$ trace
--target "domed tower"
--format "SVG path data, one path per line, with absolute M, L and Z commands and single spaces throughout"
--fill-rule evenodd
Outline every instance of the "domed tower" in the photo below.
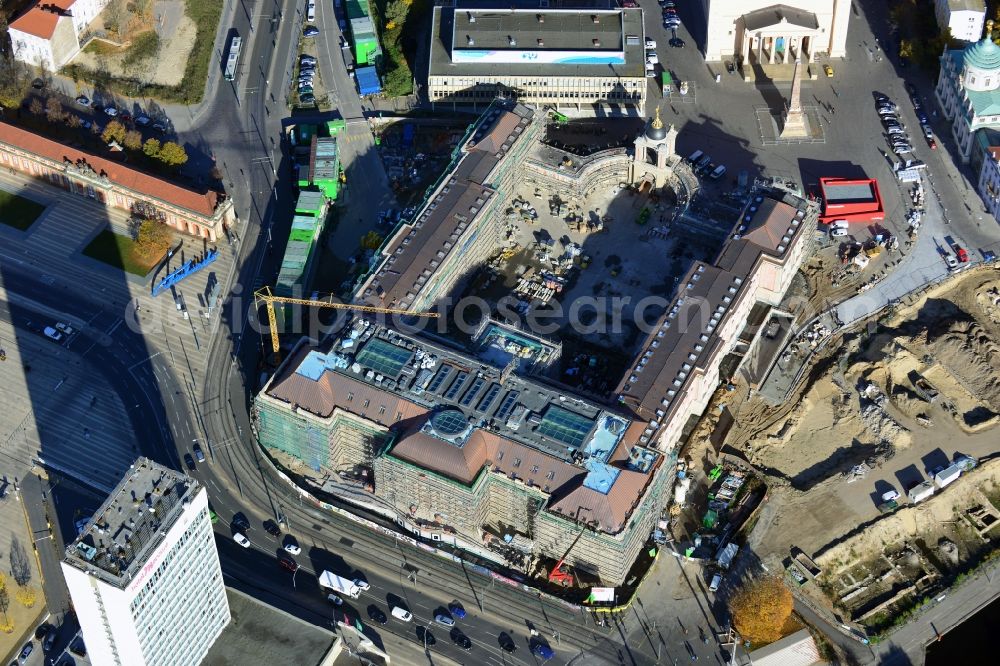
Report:
M 967 47 L 964 52 L 963 59 L 962 84 L 968 91 L 990 91 L 1000 87 L 1000 48 L 992 40 L 993 20 L 986 21 L 986 32 L 982 40 Z
M 648 122 L 644 132 L 635 140 L 632 167 L 632 182 L 636 183 L 642 180 L 649 180 L 653 186 L 658 187 L 663 185 L 674 163 L 676 139 L 678 133 L 672 124 L 667 128 L 661 120 L 659 107 L 657 107 L 654 118 Z

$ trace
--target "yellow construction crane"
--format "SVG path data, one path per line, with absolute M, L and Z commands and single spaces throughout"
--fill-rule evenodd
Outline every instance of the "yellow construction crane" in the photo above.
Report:
M 258 306 L 262 303 L 266 305 L 273 351 L 277 356 L 280 350 L 277 324 L 274 303 L 289 304 L 296 304 L 313 307 L 328 308 L 361 312 L 408 315 L 410 316 L 435 318 L 440 317 L 439 313 L 433 312 L 416 312 L 403 309 L 359 305 L 329 301 L 277 296 L 272 293 L 270 287 L 265 286 L 254 292 L 255 300 Z

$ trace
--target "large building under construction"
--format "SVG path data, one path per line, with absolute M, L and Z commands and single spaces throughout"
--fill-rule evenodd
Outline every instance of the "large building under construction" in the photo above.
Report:
M 361 320 L 330 345 L 315 349 L 302 343 L 255 401 L 261 442 L 320 469 L 335 470 L 342 478 L 374 481 L 362 484 L 372 496 L 360 500 L 430 540 L 449 542 L 488 555 L 493 545 L 511 545 L 527 558 L 553 555 L 557 558 L 576 541 L 568 562 L 602 580 L 621 583 L 650 534 L 662 501 L 662 455 L 637 443 L 644 424 L 612 408 L 567 395 L 565 389 L 507 372 L 464 350 L 429 341 Z
M 722 360 L 731 354 L 749 356 L 758 338 L 751 328 L 778 305 L 809 249 L 818 214 L 817 206 L 785 192 L 758 192 L 751 198 L 714 262 L 696 262 L 678 282 L 676 294 L 604 401 L 584 397 L 544 377 L 561 350 L 556 344 L 495 322 L 487 322 L 465 343 L 358 320 L 319 348 L 302 341 L 257 397 L 254 409 L 260 441 L 285 465 L 307 467 L 325 478 L 323 489 L 367 509 L 385 514 L 412 534 L 452 544 L 498 562 L 549 562 L 563 558 L 573 567 L 613 586 L 623 583 L 669 497 L 676 452 L 689 419 L 702 413 L 719 385 Z M 523 106 L 497 101 L 470 130 L 451 166 L 414 216 L 385 243 L 354 295 L 358 303 L 424 311 L 454 294 L 466 276 L 497 248 L 494 214 L 504 209 L 517 186 L 534 172 L 519 168 L 537 133 L 538 119 Z M 671 135 L 655 122 L 642 140 L 672 146 Z

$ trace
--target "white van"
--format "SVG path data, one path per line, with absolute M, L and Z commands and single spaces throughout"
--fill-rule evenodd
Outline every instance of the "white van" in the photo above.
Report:
M 704 152 L 701 150 L 697 150 L 688 157 L 688 162 L 692 164 L 692 165 L 697 163 L 699 159 L 703 158 Z
M 412 619 L 412 614 L 407 610 L 398 606 L 394 606 L 391 610 L 391 615 L 396 618 L 404 622 L 410 622 Z

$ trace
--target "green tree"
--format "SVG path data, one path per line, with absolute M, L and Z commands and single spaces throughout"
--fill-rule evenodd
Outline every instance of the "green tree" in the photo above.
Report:
M 370 231 L 362 237 L 360 243 L 362 249 L 366 249 L 377 250 L 380 246 L 383 240 L 382 236 L 375 231 Z
M 130 150 L 137 150 L 141 149 L 143 145 L 142 136 L 140 132 L 136 130 L 129 130 L 124 137 L 124 146 Z
M 145 259 L 151 259 L 163 255 L 169 248 L 173 239 L 172 235 L 168 227 L 159 221 L 147 219 L 142 221 L 139 226 L 135 241 L 135 249 L 138 254 Z
M 159 152 L 158 157 L 164 163 L 171 166 L 180 166 L 187 162 L 188 157 L 183 147 L 173 142 L 168 142 L 163 144 Z
M 106 126 L 102 134 L 102 140 L 106 143 L 111 143 L 113 140 L 120 144 L 124 142 L 126 133 L 126 129 L 122 123 L 116 120 L 112 120 Z
M 386 30 L 391 30 L 402 27 L 412 4 L 412 0 L 389 0 L 386 4 L 384 17 Z
M 154 138 L 150 138 L 145 141 L 142 148 L 145 155 L 152 158 L 158 157 L 161 149 L 161 144 L 159 140 Z
M 779 577 L 771 575 L 755 579 L 743 585 L 732 597 L 729 602 L 729 608 L 733 621 L 733 625 L 743 638 L 754 644 L 769 643 L 782 638 L 782 630 L 793 609 L 793 599 L 791 593 Z

